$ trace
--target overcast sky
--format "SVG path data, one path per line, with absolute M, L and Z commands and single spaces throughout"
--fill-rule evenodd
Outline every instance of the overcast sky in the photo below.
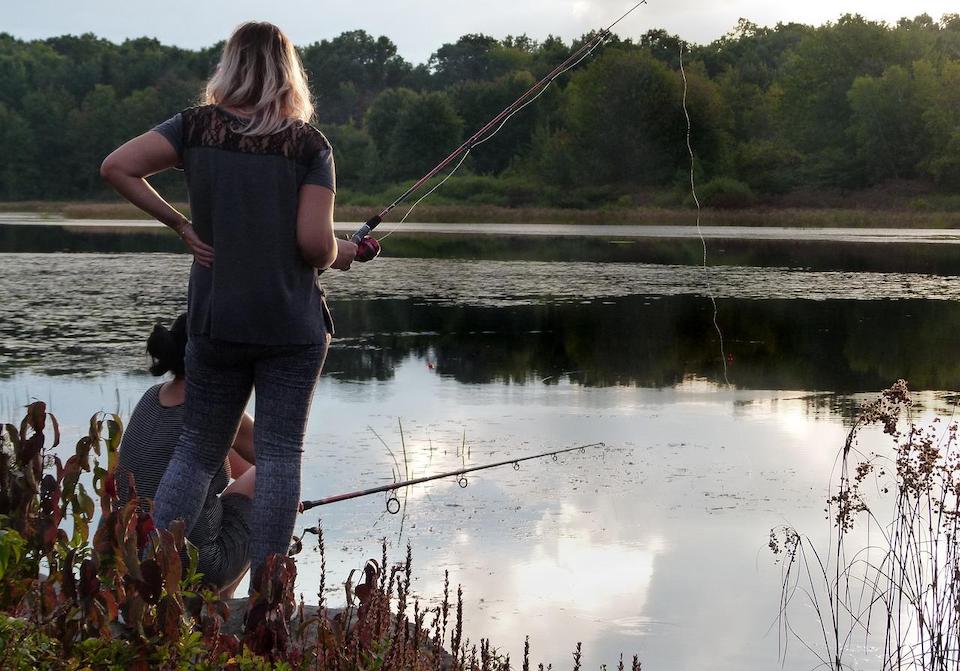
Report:
M 537 39 L 552 33 L 568 39 L 609 23 L 633 4 L 633 0 L 303 0 L 0 0 L 0 30 L 27 39 L 72 33 L 92 32 L 115 41 L 147 35 L 166 43 L 192 48 L 209 45 L 227 36 L 234 25 L 248 19 L 270 20 L 281 26 L 297 44 L 307 44 L 359 27 L 375 35 L 387 35 L 398 45 L 401 55 L 414 62 L 424 62 L 437 47 L 463 34 L 481 32 L 497 37 L 525 33 Z M 936 18 L 960 8 L 955 0 L 802 0 L 735 0 L 715 2 L 692 0 L 651 0 L 621 24 L 617 32 L 626 37 L 637 37 L 650 28 L 664 28 L 692 42 L 707 42 L 729 31 L 741 16 L 765 26 L 790 21 L 818 24 L 838 18 L 843 12 L 860 13 L 869 18 L 894 21 L 904 15 L 914 16 L 925 12 Z

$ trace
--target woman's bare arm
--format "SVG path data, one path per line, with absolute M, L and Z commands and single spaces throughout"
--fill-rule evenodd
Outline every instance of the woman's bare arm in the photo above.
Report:
M 300 251 L 305 260 L 318 269 L 327 269 L 337 260 L 338 244 L 333 231 L 334 192 L 325 187 L 312 184 L 305 184 L 300 188 L 297 215 L 297 240 Z
M 189 220 L 166 201 L 152 188 L 145 178 L 177 165 L 179 158 L 171 143 L 158 132 L 150 131 L 130 140 L 107 156 L 100 168 L 101 176 L 126 199 L 149 215 L 175 230 L 188 246 L 200 265 L 209 266 L 213 263 L 213 248 L 199 239 Z

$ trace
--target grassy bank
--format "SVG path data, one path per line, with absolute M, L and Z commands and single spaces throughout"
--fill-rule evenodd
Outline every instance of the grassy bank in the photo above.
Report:
M 418 207 L 411 220 L 424 223 L 494 223 L 692 225 L 696 223 L 696 212 L 690 208 L 644 207 L 622 207 L 584 210 L 578 209 L 531 207 L 512 208 L 488 205 L 425 204 Z M 704 209 L 700 223 L 710 226 L 754 226 L 886 228 L 960 228 L 960 212 L 944 211 L 921 211 L 897 209 L 758 207 L 733 210 Z M 28 201 L 0 203 L 0 212 L 27 212 L 78 219 L 148 219 L 146 215 L 130 204 L 115 202 L 56 202 Z M 337 206 L 337 221 L 364 221 L 377 212 L 378 207 L 347 204 Z M 186 203 L 174 203 L 183 211 L 189 211 Z

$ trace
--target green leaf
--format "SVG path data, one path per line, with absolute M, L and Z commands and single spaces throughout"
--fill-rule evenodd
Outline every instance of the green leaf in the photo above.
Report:
M 10 556 L 11 550 L 9 545 L 0 541 L 0 580 L 4 577 Z
M 87 493 L 82 483 L 77 483 L 77 490 L 75 508 L 79 505 L 79 511 L 85 515 L 89 520 L 94 516 L 95 504 L 92 498 Z
M 108 471 L 113 472 L 116 468 L 119 457 L 119 447 L 122 439 L 123 427 L 122 421 L 118 415 L 114 414 L 107 420 L 108 436 L 106 441 L 106 445 L 108 452 Z

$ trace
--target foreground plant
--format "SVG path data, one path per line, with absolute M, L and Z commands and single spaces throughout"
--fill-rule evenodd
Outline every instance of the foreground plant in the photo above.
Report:
M 155 530 L 150 514 L 139 511 L 134 481 L 129 504 L 118 509 L 114 477 L 123 425 L 118 415 L 95 415 L 66 463 L 51 452 L 60 444 L 60 426 L 41 401 L 30 405 L 19 427 L 8 424 L 0 430 L 0 669 L 222 669 L 255 670 L 508 671 L 511 663 L 484 639 L 475 645 L 463 637 L 463 591 L 458 587 L 454 606 L 447 575 L 441 604 L 428 609 L 411 596 L 412 555 L 409 545 L 404 562 L 390 566 L 384 541 L 380 560 L 367 561 L 356 585 L 352 571 L 345 584 L 346 608 L 333 612 L 324 604 L 325 582 L 323 533 L 318 526 L 305 530 L 317 536 L 322 568 L 317 608 L 294 598 L 297 568 L 294 556 L 303 548 L 303 537 L 296 538 L 289 557 L 273 555 L 253 580 L 254 592 L 248 601 L 233 600 L 246 610 L 243 627 L 231 627 L 230 606 L 202 584 L 195 548 L 186 541 L 182 523 L 167 530 Z M 530 671 L 529 646 L 524 651 L 523 670 Z M 92 483 L 93 497 L 81 480 L 84 474 Z M 97 505 L 99 501 L 99 523 L 91 539 Z M 635 657 L 632 671 L 640 671 Z
M 772 530 L 769 547 L 784 560 L 780 623 L 782 635 L 796 635 L 802 644 L 817 654 L 823 665 L 836 671 L 853 667 L 854 642 L 863 639 L 865 648 L 878 645 L 883 669 L 911 669 L 936 670 L 957 669 L 960 664 L 960 553 L 957 541 L 960 522 L 960 449 L 957 422 L 934 419 L 929 426 L 920 426 L 911 419 L 912 402 L 906 382 L 900 381 L 864 407 L 848 435 L 840 457 L 840 477 L 826 503 L 833 530 L 828 547 L 821 552 L 809 537 L 788 526 Z M 797 635 L 787 614 L 796 592 L 803 592 L 816 613 L 822 638 L 819 646 Z M 893 444 L 891 452 L 863 454 L 857 447 L 861 430 L 878 425 Z M 862 547 L 850 546 L 856 525 L 864 525 L 869 537 L 880 540 Z M 890 517 L 878 511 L 890 509 Z

